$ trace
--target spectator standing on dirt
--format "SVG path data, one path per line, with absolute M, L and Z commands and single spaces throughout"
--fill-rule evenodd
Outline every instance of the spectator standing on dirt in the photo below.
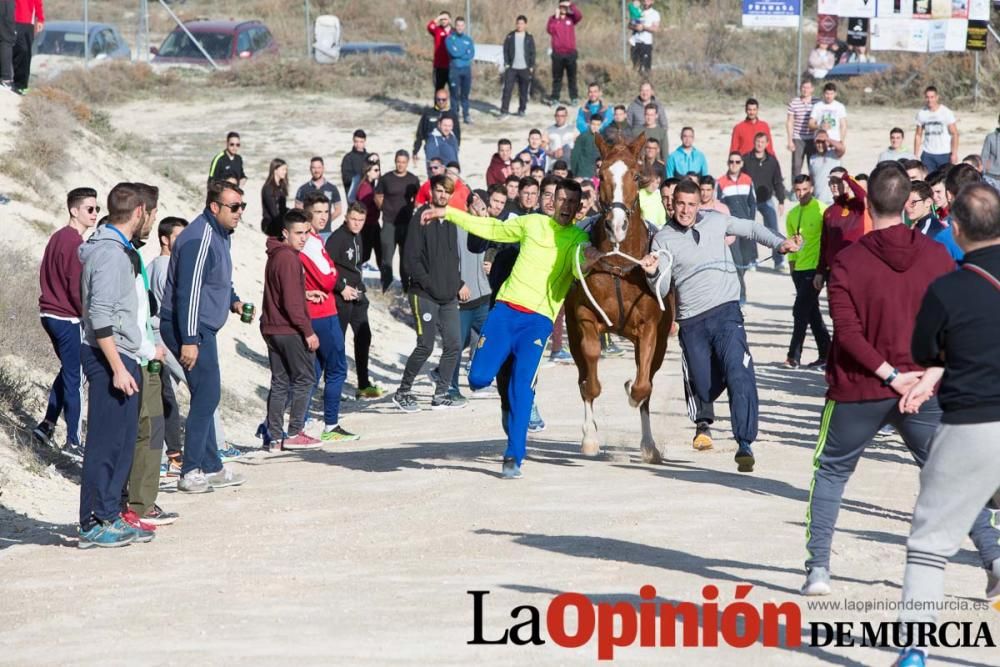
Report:
M 415 140 L 412 153 L 414 164 L 418 164 L 420 148 L 428 142 L 430 136 L 437 127 L 441 117 L 446 116 L 451 118 L 453 122 L 453 132 L 457 142 L 461 143 L 461 132 L 458 112 L 450 103 L 451 99 L 447 87 L 436 91 L 433 105 L 430 109 L 426 109 L 422 114 L 416 130 Z
M 432 177 L 429 166 L 431 161 L 438 160 L 444 164 L 459 161 L 459 143 L 453 132 L 454 124 L 450 116 L 442 115 L 439 119 L 437 128 L 433 131 L 428 139 L 425 152 L 428 163 L 428 176 Z
M 757 212 L 757 203 L 754 185 L 750 176 L 743 171 L 743 156 L 735 152 L 728 155 L 727 172 L 716 180 L 716 198 L 728 207 L 731 216 L 744 219 L 755 220 Z M 740 285 L 740 304 L 745 304 L 747 300 L 745 273 L 749 267 L 755 266 L 758 258 L 757 245 L 752 239 L 737 237 L 730 247 L 737 269 L 737 274 Z M 665 199 L 665 203 L 672 205 L 672 192 L 670 198 Z
M 450 59 L 445 41 L 451 31 L 451 21 L 450 12 L 442 11 L 438 16 L 427 24 L 427 31 L 432 36 L 434 44 L 433 51 L 433 83 L 435 92 L 447 88 L 449 80 L 449 69 Z
M 825 130 L 820 130 L 815 133 L 813 149 L 808 157 L 809 174 L 814 190 L 814 197 L 827 206 L 833 203 L 834 197 L 830 187 L 830 179 L 832 171 L 836 168 L 841 166 L 840 159 L 845 154 L 845 148 L 843 143 L 831 139 Z
M 602 135 L 609 144 L 613 144 L 617 142 L 626 142 L 631 140 L 632 136 L 632 131 L 627 121 L 627 111 L 625 105 L 616 105 L 613 110 L 612 122 L 607 125 L 602 131 Z
M 383 395 L 382 389 L 370 381 L 368 363 L 372 336 L 368 316 L 369 303 L 362 278 L 361 242 L 360 234 L 368 214 L 363 204 L 356 202 L 349 207 L 343 223 L 327 239 L 325 247 L 336 267 L 338 276 L 334 290 L 339 323 L 343 334 L 350 326 L 353 336 L 355 368 L 357 380 L 356 399 L 377 399 Z
M 486 179 L 487 187 L 497 184 L 503 184 L 507 178 L 512 172 L 511 160 L 512 156 L 512 145 L 509 139 L 505 138 L 501 138 L 497 144 L 497 150 L 492 157 L 486 173 Z
M 889 139 L 889 148 L 879 154 L 877 162 L 890 161 L 894 161 L 904 159 L 914 159 L 914 155 L 902 148 L 904 137 L 904 130 L 898 127 L 895 127 L 890 130 Z
M 767 134 L 760 132 L 754 138 L 754 150 L 742 155 L 743 169 L 751 178 L 754 184 L 757 208 L 763 219 L 765 226 L 774 233 L 778 233 L 778 218 L 784 215 L 784 203 L 786 193 L 779 164 L 773 152 L 769 150 L 770 140 Z M 784 265 L 784 259 L 781 254 L 775 253 L 773 257 L 775 270 L 781 270 Z
M 375 190 L 374 203 L 382 211 L 382 225 L 380 234 L 381 252 L 380 274 L 383 294 L 389 289 L 393 282 L 393 258 L 398 247 L 400 260 L 404 251 L 407 228 L 414 209 L 414 200 L 420 186 L 419 179 L 408 171 L 409 155 L 405 150 L 400 150 L 395 153 L 394 171 L 383 174 Z M 407 273 L 401 272 L 400 277 L 404 292 L 408 283 Z
M 78 250 L 83 269 L 80 282 L 84 343 L 81 347 L 81 360 L 88 382 L 88 432 L 81 473 L 79 548 L 122 546 L 136 540 L 146 542 L 153 540 L 154 532 L 132 527 L 122 519 L 122 495 L 132 463 L 137 434 L 141 383 L 139 359 L 144 340 L 139 324 L 139 296 L 136 289 L 139 261 L 138 254 L 131 241 L 144 222 L 144 204 L 136 188 L 131 183 L 118 183 L 108 195 L 109 220 Z
M 367 136 L 366 132 L 359 128 L 354 131 L 352 138 L 352 148 L 343 158 L 341 164 L 341 176 L 348 203 L 352 203 L 356 199 L 352 196 L 355 192 L 356 185 L 364 173 L 369 153 L 366 148 Z
M 241 137 L 237 132 L 232 131 L 227 134 L 225 149 L 215 156 L 211 164 L 209 174 L 209 181 L 218 180 L 235 179 L 237 186 L 242 189 L 247 181 L 247 177 L 244 171 L 242 158 L 239 154 L 241 146 Z
M 998 117 L 998 127 L 993 131 L 986 135 L 981 152 L 981 157 L 984 175 L 994 179 L 1000 181 L 1000 117 Z
M 14 90 L 14 81 L 13 53 L 16 40 L 15 17 L 16 10 L 15 5 L 15 0 L 0 0 L 0 86 Z
M 287 210 L 288 181 L 288 171 L 287 164 L 283 159 L 275 158 L 270 163 L 268 176 L 261 190 L 262 212 L 261 231 L 269 236 L 279 236 L 284 214 Z
M 80 462 L 83 455 L 82 441 L 81 320 L 80 281 L 83 268 L 77 251 L 84 242 L 83 236 L 96 225 L 100 211 L 95 190 L 91 188 L 75 188 L 68 193 L 66 201 L 69 217 L 67 224 L 51 236 L 44 251 L 39 272 L 40 293 L 39 304 L 41 324 L 49 338 L 60 364 L 60 370 L 50 389 L 45 417 L 33 430 L 33 436 L 51 447 L 58 417 L 62 416 L 66 424 L 67 434 L 63 453 Z
M 867 192 L 847 172 L 843 167 L 835 167 L 830 173 L 829 182 L 834 201 L 824 212 L 821 236 L 820 257 L 814 282 L 817 291 L 821 290 L 830 277 L 834 261 L 840 252 L 862 238 L 868 231 L 866 223 L 866 208 Z
M 323 240 L 318 232 L 328 226 L 326 218 L 328 214 L 327 202 L 321 193 L 314 193 L 308 197 L 303 208 L 312 229 L 299 255 L 304 271 L 306 301 L 312 328 L 318 339 L 319 344 L 316 350 L 315 380 L 306 403 L 308 409 L 320 380 L 323 379 L 324 428 L 319 439 L 324 442 L 337 442 L 359 440 L 359 436 L 346 430 L 339 422 L 342 390 L 347 374 L 347 362 L 343 330 L 340 325 L 334 292 L 338 277 L 335 264 L 325 249 Z
M 556 161 L 563 160 L 568 164 L 571 159 L 572 150 L 578 133 L 574 125 L 568 122 L 568 109 L 561 105 L 555 109 L 554 124 L 548 127 L 545 131 L 542 142 L 547 158 L 547 166 L 550 170 Z
M 995 493 L 1000 472 L 996 451 L 1000 436 L 1000 389 L 997 382 L 1000 372 L 994 341 L 1000 326 L 1000 197 L 988 185 L 972 185 L 963 189 L 953 204 L 953 225 L 967 261 L 962 270 L 948 272 L 929 286 L 916 317 L 911 346 L 915 362 L 928 369 L 903 400 L 903 410 L 921 410 L 922 403 L 935 395 L 935 385 L 940 381 L 938 393 L 942 416 L 923 470 L 908 543 L 899 622 L 909 624 L 934 623 L 943 601 L 944 571 L 949 559 L 957 553 L 968 531 L 975 533 L 983 516 L 982 507 Z M 988 565 L 986 599 L 1000 595 L 1000 558 Z M 920 652 L 924 658 L 927 647 L 918 645 L 903 652 Z
M 815 130 L 826 130 L 830 139 L 846 144 L 847 126 L 847 114 L 846 107 L 840 102 L 836 100 L 837 94 L 836 84 L 827 81 L 823 88 L 822 99 L 815 104 L 810 114 L 809 128 Z
M 339 219 L 343 210 L 343 205 L 340 193 L 335 184 L 325 179 L 325 165 L 324 158 L 320 156 L 315 156 L 311 158 L 309 166 L 310 180 L 299 187 L 296 192 L 294 208 L 302 208 L 307 195 L 318 190 L 325 195 L 329 203 L 329 215 L 326 229 L 320 233 L 328 236 L 335 220 Z
M 807 330 L 811 329 L 819 354 L 816 360 L 807 365 L 811 368 L 821 368 L 825 366 L 831 339 L 823 319 L 819 304 L 819 291 L 814 288 L 814 278 L 819 261 L 823 216 L 826 205 L 813 196 L 813 185 L 809 176 L 800 173 L 793 180 L 794 193 L 798 203 L 790 210 L 786 219 L 786 233 L 788 238 L 800 239 L 801 246 L 799 250 L 788 255 L 788 259 L 796 295 L 793 307 L 793 331 L 784 365 L 788 368 L 798 368 L 801 363 L 801 356 Z
M 666 178 L 682 177 L 693 172 L 699 176 L 707 176 L 709 172 L 706 158 L 703 152 L 694 147 L 695 134 L 693 127 L 684 127 L 680 133 L 681 144 L 669 155 L 666 165 Z
M 932 363 L 938 353 L 921 340 L 911 346 L 921 300 L 933 282 L 955 272 L 953 260 L 934 241 L 902 224 L 902 211 L 910 191 L 910 180 L 897 162 L 880 164 L 871 175 L 868 207 L 874 230 L 836 256 L 829 282 L 829 299 L 835 334 L 826 373 L 828 391 L 814 458 L 814 469 L 807 513 L 807 577 L 800 591 L 805 595 L 826 595 L 831 592 L 830 563 L 834 530 L 844 488 L 869 442 L 884 424 L 894 425 L 920 468 L 936 450 L 930 445 L 943 415 L 937 398 L 924 401 L 917 409 L 902 411 L 900 402 L 927 373 L 919 362 Z M 995 477 L 989 493 L 984 495 L 966 525 L 960 524 L 963 534 L 969 530 L 987 570 L 1000 555 L 1000 546 L 983 505 L 998 487 Z M 916 360 L 913 353 L 921 348 L 935 351 Z M 944 563 L 928 555 L 927 564 L 943 569 Z M 980 293 L 980 304 L 989 303 L 986 289 Z M 962 335 L 971 336 L 968 320 L 964 321 Z M 929 397 L 936 380 L 928 387 L 921 382 Z M 949 345 L 949 353 L 967 354 Z M 960 497 L 960 489 L 951 488 L 948 493 Z M 948 501 L 942 498 L 935 503 L 940 506 Z
M 745 119 L 734 126 L 731 136 L 730 153 L 735 152 L 745 155 L 753 150 L 756 134 L 763 133 L 767 139 L 767 152 L 774 157 L 773 142 L 769 126 L 766 122 L 759 118 L 759 102 L 753 98 L 748 98 L 745 103 Z
M 659 31 L 661 18 L 659 12 L 653 8 L 654 0 L 643 0 L 643 7 L 640 20 L 632 24 L 634 33 L 631 38 L 632 46 L 632 63 L 635 69 L 641 74 L 648 74 L 652 65 L 652 58 L 654 34 Z
M 652 104 L 656 113 L 654 126 L 663 129 L 665 135 L 668 125 L 668 118 L 665 106 L 656 99 L 652 85 L 648 81 L 641 84 L 637 97 L 627 106 L 627 121 L 636 136 L 640 128 L 649 127 L 646 117 L 646 109 Z
M 932 172 L 940 167 L 958 163 L 959 132 L 955 115 L 948 107 L 940 103 L 940 97 L 935 86 L 928 86 L 924 91 L 925 106 L 916 113 L 916 128 L 914 138 L 914 155 Z
M 375 266 L 379 266 L 382 261 L 380 211 L 375 202 L 375 192 L 381 179 L 381 168 L 378 154 L 372 154 L 368 158 L 363 176 L 357 189 L 356 201 L 365 205 L 367 211 L 366 222 L 362 232 L 362 260 L 366 265 L 374 252 L 375 258 Z
M 813 84 L 811 80 L 807 79 L 801 83 L 799 95 L 791 100 L 787 108 L 786 123 L 787 149 L 792 155 L 790 178 L 794 181 L 802 172 L 803 164 L 813 152 L 814 146 L 813 141 L 814 133 L 809 126 L 809 120 L 813 106 L 816 101 L 813 97 Z
M 600 155 L 596 145 L 596 138 L 599 134 L 603 121 L 601 115 L 595 114 L 589 120 L 587 130 L 577 137 L 572 154 L 570 167 L 573 174 L 578 177 L 588 179 L 593 178 L 596 172 L 596 162 Z
M 536 60 L 536 50 L 534 38 L 527 30 L 527 19 L 525 15 L 520 15 L 516 18 L 515 29 L 506 36 L 503 45 L 504 70 L 503 79 L 503 89 L 501 99 L 501 115 L 509 115 L 509 107 L 515 83 L 518 90 L 519 103 L 517 115 L 524 117 L 530 93 L 530 88 Z
M 457 233 L 454 227 L 439 219 L 426 226 L 421 224 L 421 215 L 432 206 L 428 205 L 415 210 L 408 232 L 404 259 L 410 278 L 409 298 L 415 320 L 417 344 L 409 356 L 393 402 L 402 411 L 408 413 L 418 412 L 420 408 L 411 390 L 417 375 L 433 351 L 435 337 L 439 332 L 442 338 L 442 353 L 431 405 L 431 410 L 463 408 L 468 404 L 464 398 L 449 394 L 449 389 L 460 351 L 460 330 L 459 301 L 469 300 L 470 291 L 461 278 Z M 445 208 L 454 191 L 455 183 L 448 175 L 436 175 L 431 178 L 431 205 L 438 208 Z
M 462 111 L 463 123 L 472 124 L 469 108 L 469 100 L 472 83 L 472 65 L 475 55 L 475 48 L 473 40 L 465 31 L 466 25 L 464 17 L 459 16 L 455 18 L 454 28 L 445 41 L 449 56 L 449 87 L 451 99 L 455 101 L 456 109 L 460 107 Z
M 235 292 L 232 281 L 231 235 L 239 224 L 245 207 L 242 190 L 226 181 L 214 181 L 208 185 L 205 209 L 178 237 L 170 261 L 168 277 L 160 312 L 162 340 L 184 369 L 191 396 L 186 426 L 182 476 L 178 483 L 178 490 L 189 493 L 205 493 L 217 488 L 241 485 L 246 481 L 241 474 L 223 466 L 217 445 L 213 419 L 221 397 L 221 376 L 218 357 L 217 334 L 227 321 L 230 313 L 244 314 L 244 303 Z
M 32 52 L 34 37 L 44 29 L 45 18 L 43 0 L 15 0 L 15 13 L 14 18 L 15 40 L 13 48 L 14 90 L 21 92 L 28 91 L 30 77 Z
M 549 104 L 556 105 L 560 102 L 563 76 L 567 76 L 569 95 L 571 99 L 570 104 L 574 107 L 578 102 L 577 79 L 577 68 L 576 25 L 582 21 L 583 15 L 571 0 L 560 0 L 556 13 L 547 20 L 547 33 L 551 36 L 552 88 Z
M 600 131 L 613 121 L 613 108 L 604 102 L 600 85 L 596 81 L 588 84 L 587 98 L 577 110 L 576 121 L 577 130 L 582 134 L 586 132 L 591 118 L 596 115 L 600 118 L 601 122 Z
M 265 269 L 263 299 L 260 323 L 261 332 L 267 345 L 271 376 L 267 407 L 267 427 L 273 449 L 297 450 L 319 448 L 323 443 L 305 433 L 304 428 L 309 396 L 315 384 L 315 352 L 321 343 L 313 329 L 307 302 L 303 264 L 299 258 L 312 230 L 305 210 L 292 210 L 285 214 L 281 238 L 267 238 L 267 261 Z M 289 413 L 287 432 L 285 426 L 286 409 Z

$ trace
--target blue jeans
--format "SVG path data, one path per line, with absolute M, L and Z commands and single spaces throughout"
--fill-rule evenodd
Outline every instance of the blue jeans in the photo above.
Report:
M 459 311 L 460 321 L 460 340 L 461 344 L 458 362 L 455 367 L 452 382 L 452 389 L 457 391 L 459 387 L 459 371 L 462 364 L 462 355 L 464 351 L 471 344 L 471 334 L 474 329 L 478 336 L 482 333 L 490 311 L 489 302 L 485 302 L 474 308 Z M 476 351 L 473 347 L 473 357 Z
M 181 472 L 184 476 L 197 468 L 207 475 L 220 471 L 223 467 L 218 451 L 214 422 L 214 417 L 221 398 L 221 378 L 218 356 L 216 333 L 200 326 L 198 358 L 193 369 L 184 371 L 190 394 L 190 405 L 185 427 L 184 458 Z M 162 318 L 161 334 L 164 344 L 179 360 L 181 346 L 180 335 L 175 322 Z
M 765 227 L 769 230 L 777 234 L 779 233 L 777 211 L 775 200 L 773 197 L 765 202 L 757 202 L 757 210 L 761 213 Z M 774 268 L 779 269 L 784 263 L 784 257 L 776 252 L 773 255 Z
M 61 365 L 60 370 L 50 389 L 47 408 L 44 420 L 54 426 L 60 415 L 64 416 L 67 427 L 67 444 L 79 445 L 81 440 L 82 394 L 81 361 L 81 324 L 45 317 L 41 317 L 41 324 L 48 335 Z
M 713 403 L 725 389 L 728 395 L 734 437 L 740 445 L 750 444 L 756 439 L 758 430 L 758 397 L 753 362 L 749 350 L 742 314 L 736 301 L 722 304 L 710 310 L 681 322 L 679 339 L 687 366 L 692 391 L 702 403 Z
M 491 384 L 502 366 L 509 358 L 513 358 L 509 396 L 511 414 L 509 422 L 508 444 L 504 458 L 514 458 L 519 466 L 525 457 L 527 430 L 534 398 L 534 381 L 547 340 L 552 330 L 552 321 L 544 315 L 518 311 L 499 301 L 487 318 L 469 374 L 469 385 L 475 391 Z
M 472 74 L 471 68 L 461 69 L 451 68 L 449 71 L 449 89 L 451 100 L 456 104 L 456 109 L 460 107 L 462 111 L 463 121 L 468 122 L 469 118 L 469 97 L 471 92 Z
M 931 154 L 925 151 L 921 155 L 920 159 L 922 163 L 927 169 L 929 174 L 940 168 L 951 164 L 951 153 L 939 154 Z
M 82 345 L 80 353 L 84 371 L 88 381 L 88 429 L 81 478 L 79 522 L 82 531 L 90 529 L 98 521 L 114 521 L 122 510 L 122 493 L 128 478 L 133 459 L 138 429 L 140 391 L 128 397 L 113 386 L 113 373 L 105 356 L 99 349 L 88 345 Z M 142 383 L 138 363 L 122 354 L 121 360 L 140 388 Z
M 324 423 L 328 426 L 339 424 L 339 412 L 342 388 L 347 376 L 347 364 L 344 337 L 337 314 L 328 317 L 311 320 L 312 327 L 320 342 L 315 361 L 316 382 L 310 392 L 307 405 L 311 405 L 313 396 L 318 386 L 320 378 L 324 377 Z

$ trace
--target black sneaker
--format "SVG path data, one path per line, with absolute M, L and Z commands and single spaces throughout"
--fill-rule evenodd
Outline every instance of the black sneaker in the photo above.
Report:
M 431 405 L 431 410 L 459 409 L 465 408 L 469 402 L 460 394 L 447 394 L 445 395 L 438 395 L 433 397 Z
M 40 443 L 47 446 L 55 448 L 56 446 L 52 439 L 55 431 L 55 426 L 46 421 L 41 421 L 32 431 L 33 437 Z
M 824 370 L 826 366 L 827 361 L 825 357 L 820 357 L 812 362 L 808 363 L 806 367 L 811 369 L 820 370 Z
M 411 393 L 397 391 L 393 397 L 393 404 L 402 411 L 408 413 L 414 413 L 420 411 L 420 408 L 417 403 L 415 396 Z
M 67 443 L 61 450 L 62 454 L 75 462 L 82 464 L 84 455 L 84 446 L 78 443 Z
M 694 449 L 700 451 L 711 449 L 713 446 L 713 441 L 710 427 L 707 422 L 699 422 L 696 426 L 696 435 L 694 436 L 692 444 Z
M 753 472 L 755 463 L 755 458 L 750 445 L 748 444 L 741 444 L 735 456 L 735 461 L 738 466 L 738 472 L 746 473 Z

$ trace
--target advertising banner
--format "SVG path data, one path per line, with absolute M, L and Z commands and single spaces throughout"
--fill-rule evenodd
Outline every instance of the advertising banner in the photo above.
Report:
M 769 28 L 798 27 L 801 8 L 801 0 L 742 0 L 742 25 L 746 27 Z

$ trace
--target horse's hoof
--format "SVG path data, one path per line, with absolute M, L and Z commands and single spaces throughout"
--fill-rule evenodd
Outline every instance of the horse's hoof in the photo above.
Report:
M 581 453 L 586 456 L 594 457 L 600 454 L 600 445 L 597 439 L 583 439 L 581 446 Z
M 649 447 L 642 447 L 642 458 L 644 463 L 656 465 L 663 463 L 663 458 L 658 449 L 654 445 Z

